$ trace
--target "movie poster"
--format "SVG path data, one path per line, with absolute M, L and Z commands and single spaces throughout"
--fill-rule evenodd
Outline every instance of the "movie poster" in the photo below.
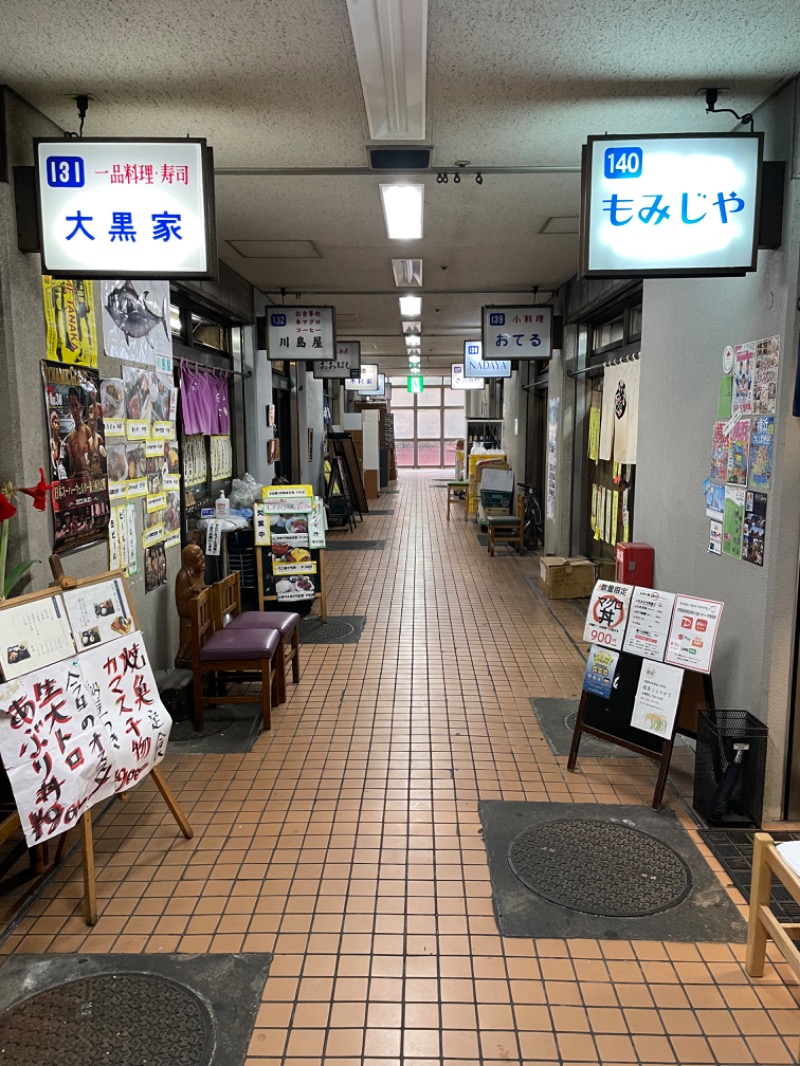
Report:
M 85 367 L 61 365 L 42 360 L 42 371 L 50 455 L 50 475 L 53 485 L 51 490 L 54 521 L 54 552 L 63 551 L 96 541 L 105 539 L 110 513 L 107 473 L 107 456 L 97 371 Z

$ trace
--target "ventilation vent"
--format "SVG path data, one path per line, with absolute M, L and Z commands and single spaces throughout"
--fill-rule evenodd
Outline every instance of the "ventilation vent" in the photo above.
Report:
M 373 170 L 384 171 L 415 171 L 428 170 L 430 166 L 431 147 L 417 148 L 399 147 L 397 148 L 368 148 L 370 164 Z

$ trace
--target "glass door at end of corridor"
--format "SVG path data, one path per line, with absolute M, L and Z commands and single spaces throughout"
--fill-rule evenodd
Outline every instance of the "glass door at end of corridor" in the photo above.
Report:
M 407 392 L 407 378 L 391 378 L 392 389 L 391 412 L 394 416 L 396 459 L 398 468 L 415 469 L 436 469 L 455 468 L 457 441 L 463 438 L 466 427 L 464 393 L 449 387 L 450 378 L 424 377 L 422 393 Z

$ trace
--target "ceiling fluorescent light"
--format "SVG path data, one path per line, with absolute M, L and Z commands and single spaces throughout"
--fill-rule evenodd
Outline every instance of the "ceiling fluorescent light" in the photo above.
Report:
M 421 338 L 419 335 L 409 334 L 404 337 L 405 343 L 408 348 L 417 348 L 421 347 Z
M 421 320 L 406 320 L 401 323 L 402 325 L 403 334 L 421 334 Z
M 405 318 L 415 318 L 421 314 L 422 302 L 422 298 L 418 296 L 399 296 L 400 313 Z
M 422 221 L 424 186 L 420 184 L 380 184 L 380 190 L 385 219 L 387 234 L 390 239 L 407 240 L 420 239 L 422 235 Z
M 348 0 L 347 6 L 371 138 L 375 140 L 405 141 L 425 139 L 426 73 L 428 0 Z
M 405 259 L 401 258 L 397 259 L 393 258 L 391 261 L 395 280 L 395 284 L 399 287 L 414 286 L 421 286 L 422 282 L 422 259 Z
M 410 354 L 408 360 L 410 366 L 419 365 L 421 362 L 421 356 L 417 354 Z

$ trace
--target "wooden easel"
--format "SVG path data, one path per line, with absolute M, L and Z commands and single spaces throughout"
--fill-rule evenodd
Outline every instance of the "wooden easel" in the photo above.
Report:
M 79 820 L 81 838 L 84 884 L 84 910 L 87 924 L 94 925 L 97 920 L 97 907 L 91 809 L 82 814 Z M 121 580 L 125 590 L 131 617 L 135 630 L 140 628 L 124 573 L 120 570 L 109 571 L 81 580 L 65 576 L 60 559 L 56 556 L 50 556 L 51 569 L 62 591 L 90 586 L 94 584 L 105 583 L 116 578 Z M 149 773 L 185 838 L 190 839 L 194 836 L 193 831 L 178 802 L 158 767 L 153 767 Z M 37 593 L 15 598 L 0 606 L 0 611 L 52 596 L 53 587 Z M 66 849 L 68 830 L 60 838 L 56 855 L 56 862 L 60 861 Z M 10 833 L 16 826 L 7 827 L 11 819 L 2 824 L 3 832 Z M 127 791 L 117 794 L 121 800 L 127 799 Z M 15 820 L 19 825 L 19 815 Z
M 326 487 L 325 503 L 330 517 L 332 500 L 336 495 L 340 496 L 345 506 L 346 515 L 350 532 L 355 532 L 355 524 L 352 503 L 345 475 L 342 456 L 337 455 L 329 459 L 330 469 L 330 474 L 327 480 Z
M 582 691 L 567 764 L 569 772 L 575 772 L 581 738 L 584 733 L 598 738 L 654 760 L 659 766 L 652 804 L 653 809 L 661 810 L 676 734 L 696 738 L 698 713 L 702 709 L 713 709 L 715 705 L 711 676 L 686 669 L 684 675 L 678 710 L 670 737 L 660 737 L 632 727 L 630 723 L 638 678 L 638 671 L 616 689 L 608 700 Z M 622 653 L 620 660 L 645 662 L 637 656 Z M 608 719 L 604 729 L 597 724 L 605 715 Z
M 320 599 L 320 616 L 323 623 L 328 622 L 324 555 L 326 549 L 318 548 L 310 549 L 313 558 L 314 553 L 318 553 L 318 562 L 317 575 L 319 579 L 319 590 L 315 592 L 314 599 Z M 264 569 L 263 552 L 269 550 L 268 546 L 255 545 L 259 610 L 264 611 L 268 601 L 272 603 L 279 602 L 276 595 L 266 595 L 264 591 Z M 287 608 L 291 609 L 291 601 L 287 601 Z

